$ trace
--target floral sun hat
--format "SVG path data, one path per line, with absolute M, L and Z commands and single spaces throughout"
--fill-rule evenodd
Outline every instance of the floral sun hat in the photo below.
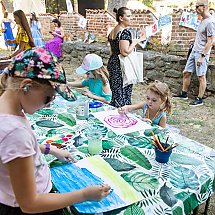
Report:
M 59 63 L 57 57 L 49 51 L 46 50 L 42 48 L 36 47 L 24 51 L 20 53 L 12 59 L 11 63 L 8 66 L 8 70 L 7 72 L 9 76 L 16 77 L 20 77 L 34 79 L 45 79 L 49 81 L 52 85 L 55 90 L 65 99 L 69 101 L 73 101 L 76 100 L 76 97 L 66 84 L 66 77 L 65 72 L 63 68 Z

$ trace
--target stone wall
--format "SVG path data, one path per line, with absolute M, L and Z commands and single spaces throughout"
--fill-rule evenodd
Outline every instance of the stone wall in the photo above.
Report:
M 143 52 L 144 60 L 144 71 L 143 71 L 145 79 L 150 81 L 157 80 L 163 81 L 168 84 L 174 94 L 180 90 L 181 90 L 182 82 L 182 72 L 184 68 L 186 63 L 186 59 L 182 57 L 172 55 L 164 54 L 152 51 L 148 51 L 138 50 Z M 62 44 L 63 56 L 62 60 L 68 64 L 72 63 L 81 64 L 83 59 L 86 54 L 93 53 L 97 54 L 102 57 L 105 65 L 107 65 L 108 60 L 110 55 L 110 47 L 104 44 L 100 44 L 96 43 L 88 44 L 80 42 L 68 42 Z M 207 94 L 215 93 L 215 65 L 213 66 L 211 65 L 208 73 L 207 80 L 208 85 L 207 86 Z M 198 91 L 198 82 L 196 76 L 194 75 L 191 87 L 192 91 L 191 91 L 193 95 L 196 95 Z

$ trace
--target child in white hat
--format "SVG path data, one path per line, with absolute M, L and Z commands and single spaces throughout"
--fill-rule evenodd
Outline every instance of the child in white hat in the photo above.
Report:
M 89 54 L 87 55 L 86 55 L 83 61 L 81 66 L 76 69 L 76 73 L 80 75 L 86 74 L 87 78 L 81 82 L 70 82 L 69 85 L 73 87 L 88 87 L 88 90 L 87 90 L 83 93 L 90 98 L 101 101 L 107 103 L 111 102 L 111 97 L 112 95 L 108 79 L 109 75 L 107 70 L 104 66 L 101 57 L 95 54 Z

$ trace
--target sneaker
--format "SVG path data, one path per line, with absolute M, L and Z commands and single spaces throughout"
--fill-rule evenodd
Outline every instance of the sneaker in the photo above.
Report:
M 199 106 L 203 105 L 203 100 L 201 98 L 197 97 L 196 99 L 189 103 L 191 104 L 188 105 L 193 106 Z
M 172 96 L 175 98 L 184 99 L 182 100 L 187 100 L 188 98 L 187 92 L 182 91 L 177 95 Z

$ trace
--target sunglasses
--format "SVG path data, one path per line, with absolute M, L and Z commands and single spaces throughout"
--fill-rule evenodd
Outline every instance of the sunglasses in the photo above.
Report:
M 53 95 L 55 96 L 50 97 L 52 96 L 46 96 L 46 98 L 44 104 L 47 105 L 51 103 L 55 98 L 57 96 Z
M 204 5 L 196 5 L 196 9 L 197 9 L 202 6 L 206 6 Z

